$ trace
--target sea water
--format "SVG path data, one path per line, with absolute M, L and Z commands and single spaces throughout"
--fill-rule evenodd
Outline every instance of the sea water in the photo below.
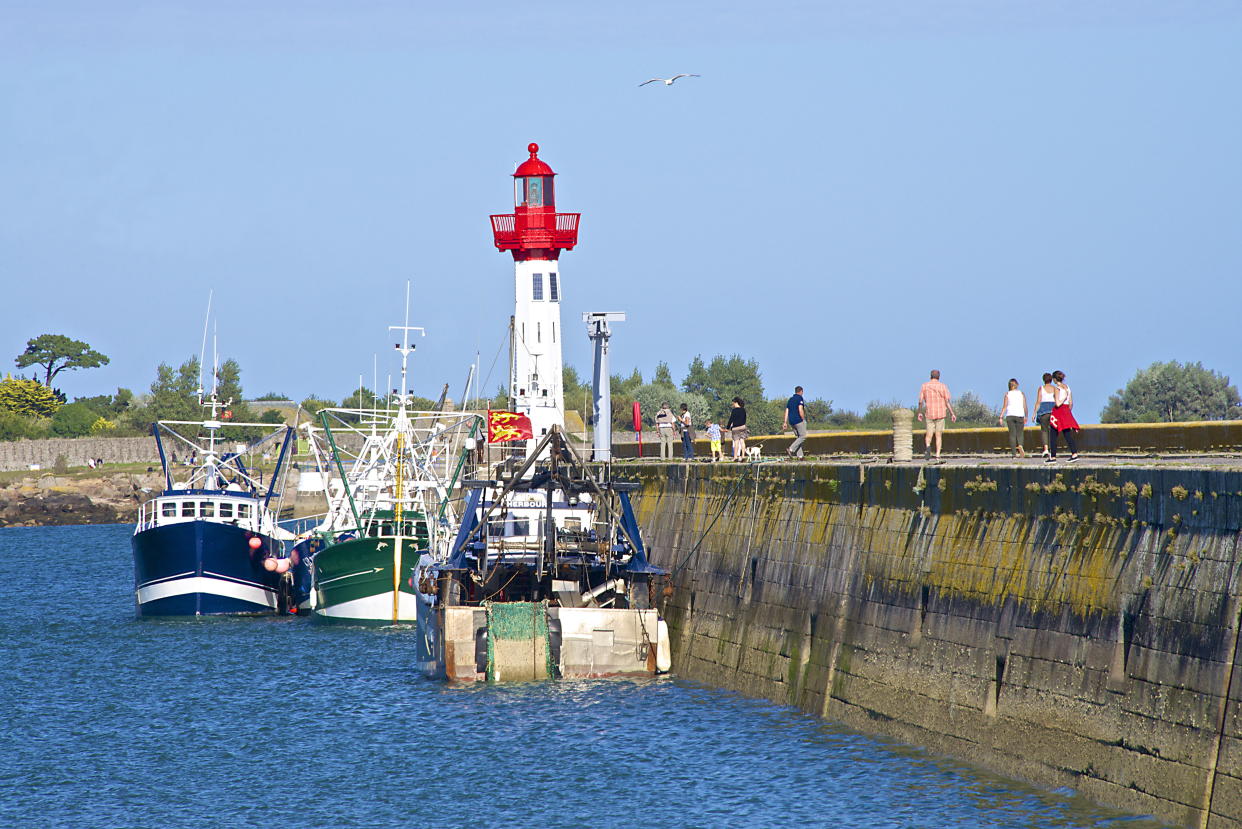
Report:
M 414 671 L 415 631 L 320 626 L 305 618 L 138 620 L 134 612 L 129 526 L 0 529 L 0 825 L 21 827 L 633 827 L 1147 827 L 1161 824 L 1099 808 L 1067 791 L 1044 792 L 899 744 L 880 741 L 792 710 L 673 678 L 461 687 L 425 680 Z

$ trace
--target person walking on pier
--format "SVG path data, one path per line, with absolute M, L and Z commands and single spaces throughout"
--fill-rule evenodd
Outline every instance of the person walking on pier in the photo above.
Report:
M 803 455 L 802 446 L 806 440 L 807 434 L 805 403 L 803 395 L 803 387 L 796 386 L 793 394 L 787 403 L 784 418 L 783 430 L 790 429 L 795 433 L 795 438 L 786 451 L 789 456 L 801 459 Z
M 747 417 L 744 399 L 735 396 L 732 401 L 732 406 L 726 427 L 729 431 L 732 442 L 732 456 L 734 461 L 742 461 L 745 457 L 745 441 L 748 436 Z
M 943 437 L 946 415 L 956 422 L 956 415 L 951 404 L 951 394 L 949 388 L 940 381 L 940 370 L 931 370 L 930 379 L 922 384 L 918 401 L 919 407 L 918 419 L 926 422 L 925 443 L 925 460 L 931 460 L 933 439 L 935 444 L 935 460 L 940 463 L 941 458 Z
M 1053 375 L 1045 372 L 1042 376 L 1042 384 L 1037 391 L 1037 410 L 1035 416 L 1035 421 L 1040 427 L 1043 446 L 1042 456 L 1046 459 L 1050 459 L 1050 437 L 1051 427 L 1049 423 L 1049 417 L 1056 404 L 1056 387 L 1053 383 Z
M 660 459 L 673 459 L 673 453 L 674 437 L 677 419 L 668 402 L 663 402 L 655 417 L 655 421 L 660 448 Z
M 682 403 L 680 407 L 681 411 L 677 421 L 681 424 L 681 436 L 683 447 L 683 460 L 694 460 L 694 445 L 695 436 L 692 418 L 688 410 L 687 404 Z
M 1050 455 L 1049 462 L 1055 462 L 1056 458 L 1058 434 L 1062 435 L 1071 453 L 1068 462 L 1078 461 L 1075 433 L 1080 427 L 1072 413 L 1073 401 L 1071 388 L 1065 383 L 1065 375 L 1063 371 L 1057 370 L 1051 374 L 1056 388 L 1055 405 L 1048 417 L 1050 427 Z
M 1024 427 L 1029 417 L 1029 412 L 1025 395 L 1019 388 L 1019 383 L 1014 377 L 1008 381 L 1008 389 L 1002 402 L 1002 414 L 999 419 L 1002 425 L 1006 425 L 1008 429 L 1010 448 L 1017 457 L 1025 457 L 1023 442 Z

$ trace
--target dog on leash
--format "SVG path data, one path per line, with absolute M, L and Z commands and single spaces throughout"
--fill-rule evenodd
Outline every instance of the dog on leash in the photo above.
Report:
M 747 461 L 756 462 L 761 459 L 762 450 L 761 446 L 755 445 L 746 448 Z

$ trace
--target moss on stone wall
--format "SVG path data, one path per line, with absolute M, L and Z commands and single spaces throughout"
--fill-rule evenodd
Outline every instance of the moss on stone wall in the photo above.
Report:
M 656 562 L 673 570 L 674 592 L 665 609 L 674 642 L 677 673 L 794 705 L 1048 785 L 1069 785 L 1100 801 L 1180 822 L 1196 821 L 1211 776 L 1213 811 L 1224 821 L 1242 820 L 1242 729 L 1231 716 L 1223 733 L 1216 727 L 1236 652 L 1242 475 L 1227 471 L 1148 468 L 1049 470 L 1043 467 L 971 468 L 845 464 L 718 466 L 670 465 L 625 469 L 642 486 L 635 504 Z

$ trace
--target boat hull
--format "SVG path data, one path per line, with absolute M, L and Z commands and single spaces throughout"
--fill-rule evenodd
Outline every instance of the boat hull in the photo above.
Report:
M 415 538 L 354 538 L 327 546 L 315 554 L 310 562 L 314 583 L 311 608 L 317 621 L 359 624 L 415 624 L 417 617 L 417 600 L 414 588 L 410 583 L 412 572 L 424 555 Z
M 231 525 L 202 521 L 190 521 L 143 529 L 132 537 L 135 572 L 135 596 L 138 616 L 269 615 L 283 612 L 282 575 L 264 568 L 262 559 L 281 548 L 281 542 Z M 249 546 L 252 537 L 259 537 L 263 544 L 256 550 Z
M 427 677 L 458 682 L 489 681 L 528 681 L 555 678 L 568 679 L 653 676 L 671 669 L 671 646 L 667 626 L 655 609 L 578 608 L 548 606 L 543 603 L 508 602 L 479 606 L 438 607 L 425 601 L 420 605 L 418 655 L 419 667 Z

